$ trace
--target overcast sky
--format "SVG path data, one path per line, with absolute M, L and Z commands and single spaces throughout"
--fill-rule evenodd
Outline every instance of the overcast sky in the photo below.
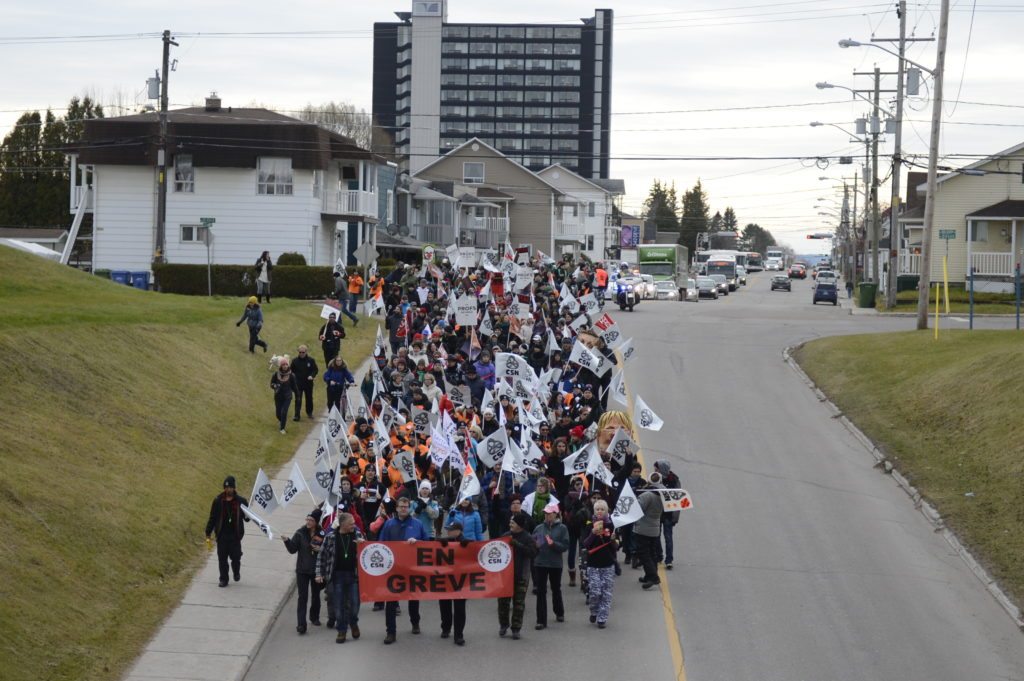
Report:
M 615 9 L 611 175 L 626 181 L 625 210 L 638 213 L 653 179 L 675 182 L 680 193 L 701 178 L 713 211 L 733 206 L 742 225 L 754 221 L 800 252 L 825 252 L 828 241 L 806 241 L 806 233 L 832 229 L 814 206 L 819 197 L 837 198 L 832 182 L 818 179 L 854 176 L 857 167 L 832 164 L 823 170 L 806 160 L 672 160 L 681 156 L 812 157 L 864 152 L 836 127 L 809 127 L 812 120 L 848 128 L 869 109 L 843 90 L 816 90 L 817 80 L 868 90 L 871 78 L 853 76 L 853 71 L 895 71 L 896 59 L 874 48 L 839 49 L 838 39 L 898 36 L 895 4 L 871 0 L 805 0 L 769 3 L 763 0 L 589 2 L 577 0 L 451 0 L 450 22 L 576 22 L 599 6 Z M 171 54 L 178 64 L 170 80 L 172 106 L 199 103 L 210 90 L 218 90 L 226 107 L 260 102 L 278 110 L 294 110 L 311 101 L 342 100 L 371 110 L 372 23 L 394 20 L 393 12 L 409 10 L 412 2 L 293 0 L 287 3 L 181 0 L 158 10 L 153 3 L 99 0 L 90 4 L 57 0 L 33 3 L 5 0 L 0 43 L 0 134 L 7 134 L 21 110 L 64 106 L 72 95 L 90 89 L 104 102 L 145 103 L 144 82 L 160 64 L 160 38 L 54 42 L 9 40 L 13 37 L 154 33 L 166 28 L 183 34 Z M 972 1 L 952 2 L 941 154 L 990 154 L 1020 143 L 1024 134 L 1020 33 L 1024 25 L 1024 5 L 1007 0 L 979 0 L 972 21 Z M 926 160 L 931 100 L 921 97 L 908 100 L 903 150 Z M 939 0 L 909 3 L 908 25 L 917 38 L 937 34 Z M 907 56 L 929 67 L 935 62 L 935 42 L 912 44 Z M 210 33 L 243 32 L 305 32 L 305 36 L 225 37 Z M 884 137 L 880 153 L 892 154 L 891 138 Z M 895 89 L 895 77 L 883 78 L 883 89 Z M 950 158 L 949 165 L 964 165 L 970 161 Z

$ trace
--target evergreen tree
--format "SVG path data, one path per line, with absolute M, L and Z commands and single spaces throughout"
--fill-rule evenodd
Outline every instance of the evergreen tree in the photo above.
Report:
M 697 233 L 708 232 L 709 220 L 709 210 L 707 197 L 699 180 L 692 189 L 685 192 L 682 204 L 682 216 L 680 222 L 680 234 L 679 243 L 687 247 L 692 254 L 696 249 Z
M 722 217 L 722 227 L 723 231 L 738 231 L 738 221 L 735 212 L 732 207 L 727 207 Z
M 776 241 L 770 231 L 764 229 L 755 223 L 750 223 L 743 229 L 743 240 L 747 243 L 750 250 L 763 254 L 767 251 L 768 248 L 776 245 Z
M 679 224 L 677 214 L 677 206 L 678 202 L 674 185 L 667 187 L 656 179 L 652 185 L 647 198 L 644 203 L 644 211 L 647 218 L 655 223 L 659 231 L 679 231 Z
M 715 232 L 722 231 L 723 227 L 723 218 L 721 212 L 716 211 L 715 215 L 711 219 L 709 225 L 709 232 Z

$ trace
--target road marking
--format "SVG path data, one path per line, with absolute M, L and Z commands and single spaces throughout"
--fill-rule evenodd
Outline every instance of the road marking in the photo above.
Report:
M 658 565 L 658 572 L 665 624 L 667 637 L 674 670 L 674 681 L 687 681 L 685 669 L 685 658 L 681 642 L 681 634 L 676 624 L 676 617 L 674 607 L 668 585 L 666 570 L 663 565 Z M 630 418 L 635 412 L 635 407 L 632 392 L 626 382 L 627 400 Z M 637 454 L 637 459 L 643 468 L 646 469 L 642 447 Z M 625 366 L 621 353 L 615 351 L 616 359 L 624 372 Z M 639 431 L 636 436 L 639 445 Z M 629 484 L 627 480 L 623 484 Z

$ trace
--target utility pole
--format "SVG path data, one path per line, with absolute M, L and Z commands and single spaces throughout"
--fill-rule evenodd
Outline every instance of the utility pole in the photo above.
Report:
M 880 98 L 880 68 L 876 66 L 874 70 L 874 109 L 872 119 L 872 125 L 875 129 L 872 134 L 872 146 L 871 150 L 872 162 L 871 200 L 872 214 L 872 270 L 873 276 L 872 280 L 876 285 L 880 284 L 881 278 L 879 270 L 878 254 L 880 235 L 880 214 L 878 200 L 879 172 L 878 161 L 878 140 L 880 133 L 880 118 L 879 114 Z
M 927 192 L 924 210 L 921 267 L 918 295 L 917 316 L 917 330 L 924 330 L 928 328 L 931 252 L 937 181 L 938 150 L 940 138 L 943 90 L 944 66 L 947 43 L 949 16 L 949 0 L 941 0 L 936 65 L 934 72 L 933 100 L 928 169 Z
M 166 221 L 167 185 L 168 128 L 168 79 L 170 67 L 169 53 L 171 45 L 178 46 L 171 38 L 171 30 L 164 30 L 162 37 L 163 46 L 162 60 L 159 121 L 158 158 L 158 189 L 155 245 L 153 259 L 153 264 L 165 263 Z
M 886 293 L 886 309 L 895 308 L 898 282 L 898 257 L 900 245 L 900 228 L 898 218 L 901 200 L 901 182 L 902 162 L 901 153 L 905 73 L 906 21 L 906 0 L 899 0 L 898 11 L 900 22 L 898 50 L 899 59 L 898 64 L 896 114 L 891 180 L 889 245 L 890 251 L 888 260 L 889 264 L 888 283 Z

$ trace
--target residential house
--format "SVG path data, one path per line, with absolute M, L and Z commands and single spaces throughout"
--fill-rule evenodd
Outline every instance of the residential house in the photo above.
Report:
M 312 124 L 264 109 L 222 107 L 219 98 L 210 97 L 204 106 L 168 112 L 168 175 L 164 259 L 171 263 L 206 264 L 208 255 L 203 218 L 214 218 L 209 256 L 217 264 L 252 264 L 265 249 L 275 258 L 285 251 L 301 253 L 309 264 L 330 265 L 340 258 L 353 265 L 355 247 L 373 236 L 375 223 L 389 214 L 387 187 L 380 187 L 380 176 L 395 178 L 394 168 L 350 139 Z M 72 159 L 71 212 L 93 214 L 93 268 L 98 269 L 148 270 L 157 252 L 156 221 L 158 201 L 158 114 L 144 114 L 84 121 L 84 139 Z
M 580 233 L 558 235 L 577 239 L 580 247 L 572 250 L 595 261 L 615 257 L 619 246 L 620 229 L 617 200 L 621 201 L 624 191 L 623 180 L 605 179 L 587 179 L 559 164 L 555 164 L 540 171 L 536 174 L 562 190 L 568 198 L 569 210 L 575 210 L 580 219 L 576 224 Z
M 977 288 L 984 290 L 1010 290 L 1015 268 L 1021 264 L 1024 253 L 1024 185 L 1021 181 L 1019 154 L 1024 148 L 1022 143 L 969 165 L 957 172 L 943 175 L 938 178 L 932 231 L 930 276 L 932 281 L 941 280 L 943 275 L 942 257 L 948 253 L 947 264 L 950 282 L 967 282 L 969 266 L 973 269 Z M 919 212 L 908 210 L 901 215 L 905 244 L 911 252 L 900 260 L 913 270 L 913 243 L 920 242 L 923 231 L 923 201 Z M 926 191 L 926 182 L 920 181 L 916 188 L 922 197 Z

